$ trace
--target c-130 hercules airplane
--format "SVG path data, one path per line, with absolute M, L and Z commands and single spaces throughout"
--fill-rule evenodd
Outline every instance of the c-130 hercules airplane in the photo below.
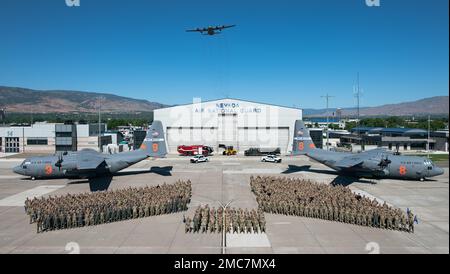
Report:
M 36 179 L 71 178 L 69 179 L 80 178 L 92 178 L 110 176 L 119 171 L 150 157 L 159 158 L 165 157 L 167 153 L 163 127 L 161 121 L 154 121 L 149 129 L 140 149 L 133 151 L 129 151 L 111 155 L 107 154 L 103 154 L 93 150 L 87 149 L 76 152 L 59 153 L 54 155 L 28 158 L 20 165 L 12 169 L 15 173 L 31 177 L 32 180 Z
M 359 153 L 349 153 L 330 151 L 316 148 L 310 136 L 309 131 L 302 120 L 297 120 L 295 124 L 292 155 L 305 155 L 335 170 L 344 175 L 348 175 L 354 177 L 377 178 L 385 178 L 419 180 L 423 181 L 427 178 L 441 175 L 445 172 L 426 157 L 396 155 L 384 149 L 376 149 Z

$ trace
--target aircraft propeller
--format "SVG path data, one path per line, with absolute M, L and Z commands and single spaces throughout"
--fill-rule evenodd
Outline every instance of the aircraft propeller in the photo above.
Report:
M 385 168 L 389 165 L 392 161 L 388 159 L 388 158 L 387 154 L 386 157 L 381 159 L 380 163 L 379 164 L 380 167 Z
M 56 165 L 59 169 L 60 170 L 62 166 L 63 158 L 63 157 L 62 153 L 58 153 L 58 159 L 56 163 L 55 162 L 55 167 Z

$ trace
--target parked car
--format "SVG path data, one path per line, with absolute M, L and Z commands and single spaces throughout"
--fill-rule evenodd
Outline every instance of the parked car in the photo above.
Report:
M 193 157 L 190 160 L 191 163 L 196 163 L 207 162 L 209 161 L 208 157 L 201 155 L 197 155 Z
M 266 162 L 281 163 L 281 158 L 275 155 L 268 155 L 261 158 L 262 163 L 263 162 Z
M 249 149 L 244 151 L 244 155 L 247 156 L 257 156 L 274 155 L 279 155 L 280 153 L 280 148 L 249 148 Z

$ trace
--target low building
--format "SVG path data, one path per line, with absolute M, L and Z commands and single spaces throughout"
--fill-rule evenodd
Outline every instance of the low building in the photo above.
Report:
M 327 122 L 326 118 L 319 117 L 315 118 L 310 117 L 312 118 L 305 118 L 305 123 L 308 127 L 317 128 L 325 128 L 330 127 L 328 128 L 337 127 L 340 129 L 344 129 L 345 127 L 345 121 L 334 117 L 330 117 Z
M 310 135 L 313 142 L 316 147 L 322 149 L 324 146 L 323 129 L 321 128 L 309 128 Z
M 133 133 L 132 143 L 133 145 L 133 149 L 139 149 L 143 142 L 146 136 L 146 131 L 144 130 L 134 130 Z
M 102 135 L 106 128 L 106 124 L 101 124 L 102 130 L 102 134 L 99 147 L 99 136 L 92 133 L 98 133 L 98 131 L 89 130 L 92 125 L 86 124 L 75 124 L 47 123 L 43 123 L 37 123 L 30 125 L 13 125 L 0 127 L 0 152 L 9 153 L 53 153 L 57 151 L 75 151 L 87 148 L 97 150 L 104 145 L 111 143 L 111 136 Z
M 404 128 L 393 128 L 371 127 L 357 127 L 352 129 L 350 135 L 345 135 L 340 137 L 341 144 L 346 145 L 351 145 L 354 150 L 365 150 L 377 147 L 384 147 L 390 150 L 398 151 L 421 150 L 427 150 L 428 144 L 430 150 L 441 150 L 436 145 L 436 139 L 433 137 L 428 140 L 428 132 L 422 129 Z M 448 143 L 448 136 L 447 141 Z
M 107 136 L 111 136 L 111 144 L 118 145 L 123 141 L 124 141 L 124 135 L 119 131 L 106 131 L 103 135 Z
M 441 130 L 435 131 L 430 133 L 431 138 L 432 138 L 436 141 L 435 144 L 435 149 L 439 151 L 449 152 L 449 130 L 447 129 L 445 130 Z

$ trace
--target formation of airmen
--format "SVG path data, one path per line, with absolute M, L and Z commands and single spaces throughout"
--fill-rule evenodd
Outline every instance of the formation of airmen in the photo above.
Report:
M 211 208 L 207 205 L 203 206 L 198 206 L 192 219 L 188 217 L 184 220 L 185 224 L 185 232 L 187 233 L 191 232 L 204 233 L 220 233 L 224 230 L 228 233 L 261 233 L 265 232 L 265 223 L 264 212 L 260 209 L 256 210 L 254 209 L 250 210 L 239 208 L 240 209 L 232 208 L 226 208 L 225 211 L 221 208 L 217 209 Z
M 380 204 L 376 199 L 372 200 L 366 197 L 354 193 L 347 187 L 322 184 L 307 180 L 295 178 L 278 177 L 252 177 L 250 182 L 252 191 L 255 195 L 260 209 L 265 212 L 278 214 L 293 215 L 312 218 L 316 218 L 378 228 L 414 232 L 414 225 L 415 217 L 410 210 L 406 213 L 399 209 L 388 206 L 386 203 Z
M 37 223 L 37 233 L 54 230 L 96 225 L 125 220 L 178 212 L 187 210 L 187 206 L 190 201 L 192 193 L 191 181 L 187 181 L 178 181 L 174 184 L 165 184 L 151 187 L 147 186 L 138 188 L 128 188 L 111 191 L 106 191 L 90 193 L 73 194 L 69 194 L 62 196 L 51 196 L 47 198 L 39 198 L 27 199 L 25 202 L 25 210 L 30 218 L 30 223 Z

